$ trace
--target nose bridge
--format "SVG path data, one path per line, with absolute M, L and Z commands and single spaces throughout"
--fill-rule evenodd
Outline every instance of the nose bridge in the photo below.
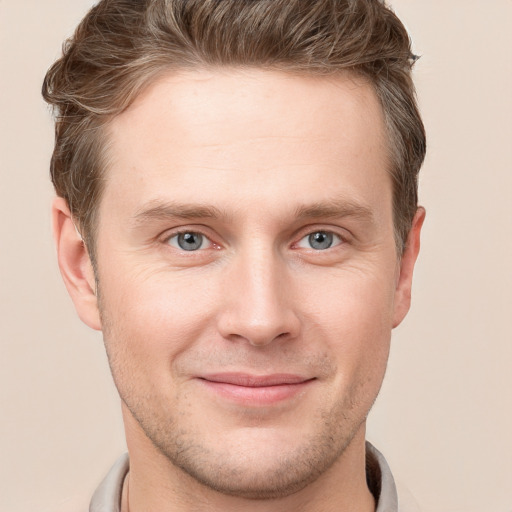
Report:
M 232 274 L 229 287 L 221 316 L 220 330 L 225 337 L 238 339 L 243 338 L 253 345 L 265 345 L 278 338 L 283 339 L 297 336 L 299 324 L 298 318 L 295 313 L 291 289 L 287 284 L 287 275 L 286 264 L 272 245 L 254 240 L 238 253 L 231 269 Z

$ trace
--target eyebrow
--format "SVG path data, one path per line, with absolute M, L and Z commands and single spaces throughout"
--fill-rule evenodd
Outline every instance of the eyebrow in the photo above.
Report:
M 344 200 L 333 200 L 300 207 L 296 211 L 296 218 L 300 220 L 308 218 L 342 218 L 351 217 L 361 221 L 371 223 L 374 219 L 373 210 L 368 206 L 350 201 Z
M 136 212 L 133 218 L 134 228 L 150 222 L 166 221 L 170 219 L 182 219 L 186 220 L 203 219 L 220 219 L 229 220 L 231 216 L 226 212 L 213 206 L 199 203 L 188 203 L 162 202 L 158 199 L 149 202 Z M 307 219 L 315 219 L 324 218 L 329 219 L 350 217 L 365 222 L 371 223 L 374 217 L 372 209 L 365 205 L 345 200 L 330 200 L 332 201 L 321 202 L 299 206 L 295 211 L 295 219 L 301 221 Z
M 167 202 L 163 203 L 159 201 L 151 201 L 136 212 L 133 218 L 133 223 L 136 227 L 151 221 L 165 221 L 171 219 L 183 219 L 188 220 L 210 218 L 215 218 L 227 217 L 227 214 L 222 212 L 218 208 L 208 205 Z

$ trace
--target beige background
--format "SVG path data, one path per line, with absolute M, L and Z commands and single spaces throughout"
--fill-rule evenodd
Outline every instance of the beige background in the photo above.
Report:
M 391 2 L 413 35 L 415 51 L 422 55 L 416 73 L 420 101 L 429 135 L 429 151 L 421 182 L 421 201 L 429 210 L 416 280 L 413 308 L 405 324 L 396 330 L 387 379 L 369 422 L 369 437 L 386 455 L 397 479 L 408 487 L 425 512 L 512 512 L 512 128 L 512 0 L 395 0 Z M 0 0 L 0 209 L 0 337 L 0 510 L 8 512 L 56 512 L 85 510 L 94 486 L 124 447 L 118 401 L 108 371 L 100 336 L 79 323 L 58 275 L 50 233 L 49 205 L 52 194 L 47 175 L 53 135 L 51 120 L 38 92 L 45 70 L 59 54 L 60 45 L 91 4 L 91 0 Z

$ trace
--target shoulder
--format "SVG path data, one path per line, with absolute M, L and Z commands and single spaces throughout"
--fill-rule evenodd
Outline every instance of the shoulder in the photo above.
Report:
M 376 512 L 421 512 L 421 511 L 416 501 L 406 487 L 400 483 L 396 483 L 390 468 L 383 454 L 370 443 L 366 442 L 366 466 L 368 486 L 374 495 L 377 503 L 377 508 Z
M 91 500 L 89 512 L 119 512 L 120 508 L 121 498 L 124 480 L 129 470 L 129 459 L 128 454 L 123 454 L 114 464 L 95 492 Z

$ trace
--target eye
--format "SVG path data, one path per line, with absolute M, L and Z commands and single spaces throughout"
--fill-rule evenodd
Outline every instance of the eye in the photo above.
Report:
M 169 245 L 182 250 L 187 251 L 196 251 L 200 249 L 205 249 L 211 247 L 212 243 L 208 238 L 200 233 L 194 232 L 182 232 L 170 237 L 168 240 Z
M 325 250 L 342 243 L 342 239 L 337 235 L 331 232 L 325 231 L 316 231 L 304 237 L 299 241 L 298 246 L 304 248 L 318 250 Z

